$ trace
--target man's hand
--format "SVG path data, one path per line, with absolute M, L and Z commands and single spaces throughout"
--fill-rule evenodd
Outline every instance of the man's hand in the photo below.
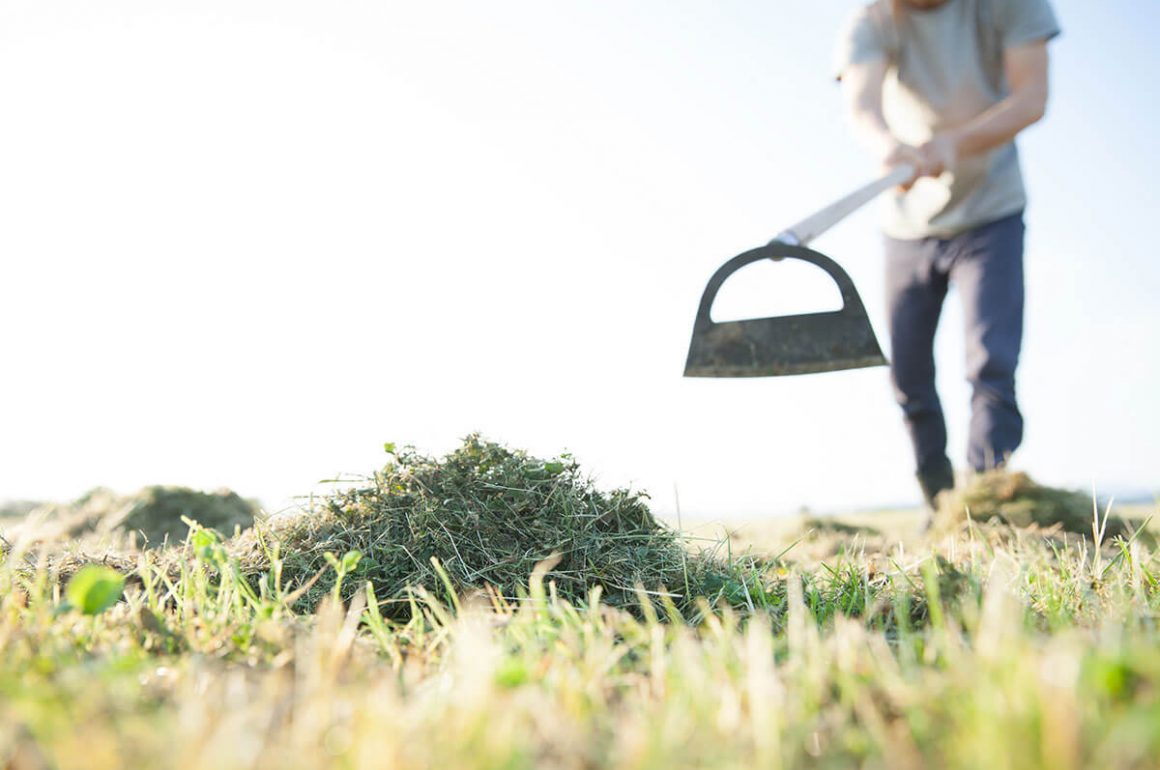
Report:
M 923 144 L 918 150 L 921 160 L 918 166 L 918 176 L 924 176 L 937 177 L 945 171 L 953 168 L 959 155 L 958 148 L 958 136 L 952 132 L 945 132 L 936 135 L 930 140 Z
M 915 174 L 906 182 L 899 186 L 904 191 L 909 190 L 917 180 L 922 176 L 926 161 L 922 151 L 918 148 L 902 143 L 895 142 L 882 159 L 882 165 L 887 170 L 903 164 L 908 164 L 915 168 Z

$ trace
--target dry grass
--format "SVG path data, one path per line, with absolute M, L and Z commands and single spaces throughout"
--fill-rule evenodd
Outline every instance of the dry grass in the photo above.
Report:
M 704 527 L 692 539 L 655 523 L 641 497 L 595 491 L 564 458 L 563 468 L 474 439 L 441 461 L 405 453 L 363 487 L 338 494 L 307 516 L 234 541 L 196 530 L 185 546 L 123 555 L 135 578 L 115 607 L 91 618 L 64 604 L 55 573 L 70 553 L 64 537 L 17 537 L 0 557 L 0 768 L 285 770 L 359 767 L 488 769 L 697 768 L 1155 768 L 1160 762 L 1160 557 L 1143 538 L 1085 539 L 992 518 L 921 536 L 916 511 L 742 524 L 724 546 Z M 621 594 L 612 607 L 600 591 L 637 579 L 666 585 L 701 559 L 720 571 L 721 587 L 690 579 L 688 597 Z M 470 591 L 486 564 L 527 571 L 502 591 Z M 381 601 L 406 573 L 420 580 L 407 594 L 406 612 Z M 392 560 L 391 544 L 428 545 L 435 561 Z M 350 546 L 365 546 L 370 569 L 341 558 Z M 311 589 L 330 586 L 321 602 L 305 601 L 304 586 L 317 575 Z M 631 564 L 622 547 L 655 548 Z M 712 546 L 701 555 L 680 549 L 687 542 Z M 749 546 L 760 558 L 738 559 Z
M 360 767 L 490 769 L 826 767 L 909 768 L 1151 768 L 1160 763 L 1160 637 L 1160 559 L 1137 542 L 1059 548 L 1033 533 L 991 523 L 938 540 L 901 545 L 888 532 L 880 550 L 856 532 L 810 530 L 846 544 L 839 557 L 768 567 L 780 600 L 743 616 L 723 606 L 694 620 L 629 613 L 598 602 L 573 604 L 555 597 L 543 569 L 529 576 L 525 603 L 415 595 L 409 617 L 387 620 L 368 585 L 344 606 L 328 598 L 313 612 L 300 613 L 275 578 L 280 560 L 256 588 L 240 579 L 236 564 L 212 537 L 193 549 L 176 578 L 140 565 L 141 581 L 108 613 L 88 619 L 62 607 L 45 573 L 25 574 L 0 560 L 0 767 L 102 770 L 131 767 L 285 770 Z M 769 556 L 787 549 L 802 532 L 758 544 Z

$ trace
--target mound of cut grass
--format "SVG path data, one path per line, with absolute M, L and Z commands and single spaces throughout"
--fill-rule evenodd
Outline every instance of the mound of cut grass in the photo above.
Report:
M 5 500 L 0 502 L 0 520 L 7 519 L 17 519 L 22 518 L 37 508 L 43 505 L 42 502 L 27 500 Z
M 866 525 L 850 524 L 836 518 L 807 515 L 801 517 L 800 529 L 805 536 L 814 533 L 822 535 L 834 535 L 846 537 L 851 537 L 859 535 L 866 536 L 879 536 L 883 533 L 877 528 Z
M 259 515 L 257 506 L 229 489 L 207 492 L 177 486 L 151 486 L 143 489 L 123 502 L 118 525 L 122 530 L 141 533 L 148 544 L 156 546 L 166 541 L 173 543 L 182 541 L 189 530 L 182 517 L 196 521 L 203 527 L 230 537 L 237 530 L 252 527 Z
M 996 519 L 1015 527 L 1055 528 L 1092 537 L 1095 505 L 1090 494 L 1040 485 L 1023 472 L 996 470 L 976 475 L 964 488 L 942 494 L 935 524 L 941 529 L 956 528 L 970 518 L 978 523 Z M 1105 538 L 1129 534 L 1128 524 L 1121 518 L 1109 517 L 1103 533 Z M 1102 523 L 1104 512 L 1101 507 L 1100 515 Z
M 313 577 L 321 575 L 304 596 L 307 603 L 331 591 L 336 577 L 326 566 L 326 555 L 360 551 L 362 558 L 343 584 L 343 593 L 353 595 L 370 580 L 386 614 L 401 618 L 408 613 L 408 587 L 420 587 L 441 596 L 445 587 L 433 560 L 439 564 L 457 593 L 492 586 L 507 598 L 521 595 L 537 562 L 559 557 L 544 581 L 554 581 L 559 595 L 572 602 L 586 602 L 593 587 L 602 586 L 602 601 L 617 606 L 638 607 L 638 586 L 655 595 L 666 593 L 679 608 L 691 607 L 696 596 L 712 599 L 745 590 L 724 567 L 705 555 L 687 554 L 678 534 L 654 519 L 643 494 L 623 489 L 598 491 L 569 455 L 546 461 L 472 435 L 443 459 L 434 459 L 409 448 L 398 451 L 388 444 L 393 459 L 362 486 L 335 493 L 302 514 L 270 523 L 230 544 L 245 571 L 252 574 L 269 569 L 270 542 L 279 544 L 285 584 L 303 586 Z
M 89 535 L 117 535 L 127 541 L 133 533 L 137 534 L 139 543 L 148 549 L 183 542 L 189 529 L 182 517 L 197 521 L 203 527 L 214 530 L 228 537 L 234 534 L 236 528 L 252 527 L 258 514 L 258 506 L 228 489 L 206 492 L 185 487 L 156 485 L 146 487 L 131 495 L 121 496 L 106 488 L 95 488 L 71 503 L 42 506 L 30 512 L 28 516 L 40 522 L 39 529 L 44 538 L 83 538 Z

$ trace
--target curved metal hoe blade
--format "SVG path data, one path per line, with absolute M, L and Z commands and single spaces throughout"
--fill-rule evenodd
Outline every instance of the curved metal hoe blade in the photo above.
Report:
M 702 297 L 695 323 L 684 375 L 688 377 L 747 377 L 792 375 L 860 368 L 887 364 L 876 339 L 863 305 L 849 277 L 836 262 L 819 253 L 803 247 L 775 242 L 742 254 L 725 263 L 711 278 Z M 739 269 L 759 259 L 798 258 L 824 269 L 840 288 L 844 306 L 839 311 L 752 319 L 719 323 L 711 321 L 710 311 L 717 292 L 726 279 Z

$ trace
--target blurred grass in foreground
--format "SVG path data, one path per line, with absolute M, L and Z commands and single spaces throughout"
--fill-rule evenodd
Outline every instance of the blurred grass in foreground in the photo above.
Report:
M 637 615 L 600 604 L 598 593 L 578 607 L 557 599 L 543 564 L 518 601 L 483 592 L 469 595 L 414 593 L 407 621 L 385 620 L 372 590 L 360 590 L 347 605 L 328 597 L 316 608 L 299 607 L 300 586 L 281 585 L 279 556 L 260 580 L 245 582 L 215 535 L 193 533 L 177 574 L 164 573 L 142 555 L 122 602 L 93 617 L 68 609 L 45 555 L 60 544 L 39 543 L 40 558 L 13 542 L 0 563 L 0 767 L 9 768 L 472 768 L 835 767 L 1140 768 L 1160 766 L 1160 558 L 1137 538 L 1101 544 L 997 526 L 969 525 L 936 541 L 900 539 L 884 517 L 856 523 L 884 524 L 880 532 L 800 530 L 777 533 L 758 544 L 769 559 L 762 600 L 736 609 L 702 606 L 691 623 L 669 602 L 643 601 Z M 718 553 L 741 550 L 735 543 L 715 546 Z

